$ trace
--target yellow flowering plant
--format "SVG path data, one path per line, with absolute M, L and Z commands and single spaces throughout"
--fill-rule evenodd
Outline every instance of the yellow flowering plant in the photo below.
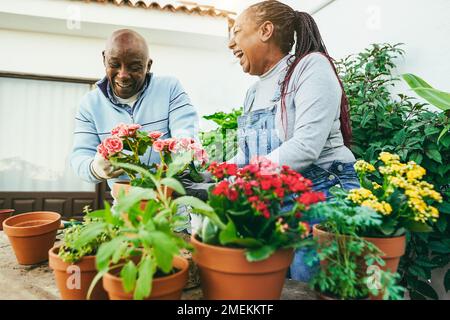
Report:
M 440 212 L 434 205 L 438 202 L 442 202 L 442 195 L 434 190 L 434 185 L 422 180 L 426 173 L 425 169 L 413 161 L 406 163 L 401 163 L 398 155 L 385 152 L 381 152 L 378 158 L 383 164 L 377 167 L 363 160 L 357 161 L 354 166 L 360 180 L 361 188 L 350 190 L 346 198 L 356 205 L 369 207 L 381 214 L 383 222 L 376 230 L 371 230 L 371 235 L 396 236 L 403 234 L 406 230 L 416 232 L 432 232 L 431 224 L 437 221 Z

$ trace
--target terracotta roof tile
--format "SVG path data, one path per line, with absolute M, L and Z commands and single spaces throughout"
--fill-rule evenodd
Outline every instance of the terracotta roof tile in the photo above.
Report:
M 141 0 L 81 0 L 85 2 L 105 3 L 109 3 L 114 4 L 120 6 L 125 6 L 166 11 L 173 12 L 181 12 L 189 14 L 198 14 L 203 16 L 224 17 L 230 19 L 237 13 L 226 10 L 219 9 L 213 6 L 209 5 L 204 5 L 189 1 L 161 0 L 157 1 Z

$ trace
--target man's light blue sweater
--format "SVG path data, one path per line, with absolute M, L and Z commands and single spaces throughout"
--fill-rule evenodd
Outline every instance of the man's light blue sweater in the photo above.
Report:
M 198 131 L 198 115 L 188 96 L 177 79 L 170 77 L 159 77 L 149 74 L 138 99 L 132 108 L 126 105 L 121 105 L 114 97 L 109 86 L 108 80 L 105 78 L 97 83 L 97 88 L 86 94 L 82 100 L 75 118 L 75 127 L 73 149 L 70 159 L 71 166 L 79 177 L 87 182 L 98 183 L 102 181 L 96 178 L 90 170 L 90 165 L 96 153 L 96 149 L 103 139 L 109 136 L 112 129 L 119 123 L 131 124 L 133 123 L 142 125 L 141 131 L 161 131 L 165 135 L 161 138 L 178 137 L 192 137 L 197 139 Z M 141 157 L 141 161 L 147 164 L 160 162 L 159 154 L 150 149 Z M 114 179 L 107 181 L 111 188 Z M 122 176 L 117 180 L 125 180 L 127 176 Z

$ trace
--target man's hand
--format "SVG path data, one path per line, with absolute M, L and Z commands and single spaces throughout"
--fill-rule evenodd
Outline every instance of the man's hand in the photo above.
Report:
M 112 166 L 112 164 L 101 155 L 97 152 L 95 156 L 93 161 L 91 162 L 90 169 L 94 176 L 99 179 L 106 179 L 116 178 L 125 173 L 123 169 L 117 169 Z

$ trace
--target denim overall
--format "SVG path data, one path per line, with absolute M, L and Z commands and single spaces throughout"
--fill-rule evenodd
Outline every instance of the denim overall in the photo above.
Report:
M 255 97 L 250 95 L 250 106 L 247 112 L 238 118 L 238 143 L 245 156 L 245 164 L 248 164 L 251 158 L 256 155 L 263 156 L 268 154 L 279 147 L 282 143 L 276 132 L 276 119 L 277 103 L 281 98 L 281 89 L 279 85 L 275 94 L 271 101 L 274 104 L 268 108 L 251 111 Z M 311 180 L 313 184 L 313 190 L 324 192 L 327 198 L 330 199 L 329 189 L 333 186 L 343 187 L 346 191 L 355 188 L 359 188 L 359 181 L 353 166 L 353 162 L 349 163 L 345 163 L 335 160 L 327 170 L 313 164 L 300 173 L 305 177 Z M 290 267 L 289 277 L 295 280 L 306 282 L 313 276 L 318 265 L 310 267 L 303 262 L 305 254 L 314 254 L 314 252 L 301 248 L 296 251 L 293 262 Z M 283 210 L 291 210 L 293 203 L 284 205 Z M 311 226 L 320 221 L 309 221 Z M 284 76 L 283 71 L 280 78 Z

